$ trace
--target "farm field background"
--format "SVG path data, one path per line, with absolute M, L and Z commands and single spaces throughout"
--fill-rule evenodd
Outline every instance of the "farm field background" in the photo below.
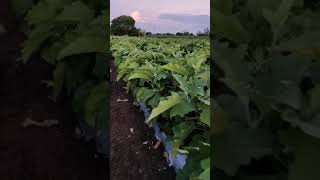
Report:
M 135 104 L 139 106 L 145 114 L 145 122 L 153 127 L 155 131 L 157 139 L 162 141 L 165 147 L 167 160 L 175 167 L 177 174 L 176 179 L 196 178 L 203 179 L 210 179 L 210 144 L 209 139 L 210 117 L 210 45 L 209 38 L 187 37 L 175 38 L 177 37 L 140 37 L 118 36 L 111 36 L 111 51 L 117 71 L 117 80 L 125 82 L 127 93 L 132 94 L 135 100 Z

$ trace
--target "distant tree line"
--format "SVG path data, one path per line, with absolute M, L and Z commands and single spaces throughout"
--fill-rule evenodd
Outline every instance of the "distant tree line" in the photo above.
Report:
M 158 36 L 209 36 L 210 34 L 210 30 L 207 28 L 206 27 L 203 31 L 199 31 L 195 34 L 190 32 L 184 32 L 168 33 L 158 33 L 146 32 L 145 35 L 149 36 L 153 35 Z
M 210 31 L 209 28 L 205 28 L 203 31 L 199 31 L 195 34 L 194 34 L 190 32 L 186 32 L 166 33 L 157 33 L 153 34 L 152 32 L 145 32 L 141 29 L 135 27 L 135 20 L 130 16 L 123 15 L 113 19 L 111 22 L 110 30 L 112 35 L 116 35 L 120 36 L 124 35 L 133 36 L 143 36 L 145 35 L 150 36 L 154 35 L 155 36 L 208 36 L 210 35 Z

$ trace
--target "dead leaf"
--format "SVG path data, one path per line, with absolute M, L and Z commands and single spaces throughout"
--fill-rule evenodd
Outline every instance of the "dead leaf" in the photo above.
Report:
M 161 142 L 162 141 L 158 140 L 154 147 L 154 149 L 157 149 L 161 143 Z
M 127 102 L 129 100 L 127 99 L 121 99 L 119 98 L 118 97 L 117 102 Z
M 42 121 L 42 122 L 32 120 L 31 118 L 26 118 L 23 123 L 22 126 L 26 128 L 27 127 L 34 125 L 34 126 L 43 127 L 49 127 L 54 126 L 59 124 L 58 120 L 51 119 Z

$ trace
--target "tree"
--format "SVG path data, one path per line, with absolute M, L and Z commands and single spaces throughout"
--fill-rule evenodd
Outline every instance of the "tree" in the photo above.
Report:
M 147 33 L 143 32 L 145 31 L 139 28 L 134 28 L 131 33 L 130 33 L 127 35 L 134 36 L 143 36 Z
M 114 35 L 127 35 L 132 36 L 137 35 L 139 34 L 137 28 L 135 28 L 135 20 L 130 16 L 123 15 L 116 18 L 114 18 L 111 22 L 111 34 Z

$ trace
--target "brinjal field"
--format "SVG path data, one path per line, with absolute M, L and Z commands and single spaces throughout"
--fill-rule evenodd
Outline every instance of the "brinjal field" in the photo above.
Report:
M 118 69 L 117 80 L 126 82 L 126 91 L 133 96 L 135 100 L 135 104 L 150 111 L 145 112 L 146 117 L 145 122 L 150 125 L 155 123 L 162 133 L 160 138 L 164 143 L 171 147 L 169 152 L 167 152 L 167 158 L 173 162 L 177 170 L 177 179 L 195 178 L 202 179 L 210 179 L 210 144 L 209 139 L 210 115 L 210 43 L 208 38 L 202 38 L 188 37 L 182 38 L 170 37 L 143 37 L 111 36 L 111 50 L 115 65 Z

